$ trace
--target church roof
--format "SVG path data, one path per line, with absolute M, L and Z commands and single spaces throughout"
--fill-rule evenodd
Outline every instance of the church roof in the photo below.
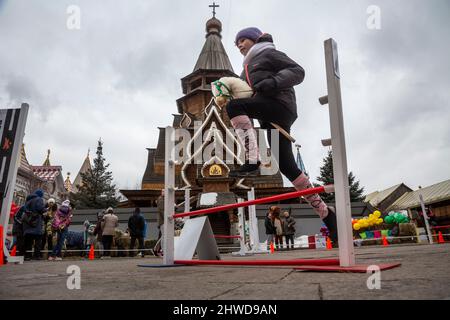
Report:
M 31 166 L 32 169 L 35 175 L 44 180 L 48 182 L 55 181 L 57 177 L 61 174 L 62 168 L 61 166 Z
M 41 178 L 33 172 L 33 168 L 29 163 L 26 156 L 25 148 L 25 144 L 22 144 L 21 150 L 20 153 L 20 159 L 18 171 L 20 175 L 25 177 L 31 181 L 35 181 L 33 183 L 37 181 L 41 182 L 45 180 Z
M 73 188 L 75 192 L 77 188 L 77 185 L 81 185 L 82 184 L 82 180 L 81 173 L 86 173 L 90 168 L 91 170 L 91 164 L 89 156 L 89 150 L 88 153 L 77 175 L 73 183 Z
M 25 144 L 22 144 L 21 148 L 20 159 L 20 163 L 19 167 L 25 170 L 26 171 L 31 172 L 32 170 L 32 168 L 27 159 L 25 151 Z
M 159 135 L 157 147 L 155 153 L 155 160 L 160 161 L 164 161 L 165 159 L 165 128 L 159 127 Z
M 153 167 L 154 169 L 154 160 L 156 148 L 147 148 L 148 152 L 148 158 L 147 165 L 143 178 L 143 183 L 153 182 L 156 180 L 155 177 Z
M 222 25 L 220 21 L 213 16 L 206 24 L 206 40 L 198 59 L 193 71 L 194 73 L 198 70 L 226 70 L 230 71 L 234 73 L 233 69 L 227 54 L 222 43 L 221 38 Z

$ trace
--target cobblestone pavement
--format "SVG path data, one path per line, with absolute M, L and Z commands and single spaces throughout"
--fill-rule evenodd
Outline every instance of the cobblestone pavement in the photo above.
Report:
M 357 264 L 373 264 L 391 262 L 402 262 L 401 267 L 381 272 L 381 288 L 369 290 L 367 286 L 368 279 L 372 274 L 303 272 L 295 271 L 290 267 L 188 266 L 169 268 L 139 268 L 137 264 L 161 264 L 163 259 L 157 257 L 139 258 L 116 258 L 92 261 L 76 259 L 67 259 L 63 261 L 33 261 L 18 265 L 9 264 L 0 267 L 0 299 L 177 299 L 214 300 L 231 299 L 235 300 L 246 299 L 256 300 L 279 299 L 365 299 L 450 299 L 450 244 L 433 245 L 404 245 L 384 247 L 378 246 L 355 248 Z M 243 258 L 223 254 L 222 259 L 272 259 L 321 258 L 338 257 L 337 249 L 327 251 L 307 250 L 283 251 L 272 254 L 261 254 Z M 66 272 L 70 265 L 79 266 L 81 274 L 81 288 L 69 290 L 67 283 L 70 275 Z

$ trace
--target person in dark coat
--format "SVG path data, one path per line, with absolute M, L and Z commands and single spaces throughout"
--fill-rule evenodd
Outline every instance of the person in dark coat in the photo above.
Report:
M 14 216 L 13 221 L 12 235 L 16 238 L 15 243 L 16 241 L 17 254 L 20 256 L 25 256 L 25 240 L 24 236 L 23 223 L 22 219 L 25 212 L 27 208 L 26 203 L 34 197 L 35 196 L 29 195 L 28 195 L 25 200 L 25 205 L 21 206 Z
M 246 151 L 245 163 L 236 170 L 232 170 L 229 174 L 230 177 L 245 177 L 259 174 L 260 160 L 256 135 L 251 119 L 258 119 L 262 129 L 275 129 L 270 123 L 275 123 L 289 133 L 290 129 L 297 117 L 297 108 L 295 92 L 293 87 L 301 83 L 306 75 L 303 68 L 284 53 L 276 49 L 271 34 L 263 33 L 257 28 L 251 27 L 242 30 L 236 35 L 235 43 L 244 57 L 242 79 L 246 81 L 255 93 L 251 98 L 231 99 L 226 108 L 230 121 Z M 312 188 L 309 178 L 297 166 L 292 150 L 291 142 L 283 135 L 279 135 L 279 157 L 278 161 L 280 172 L 289 179 L 297 190 Z M 330 231 L 330 237 L 333 242 L 337 241 L 337 227 L 335 210 L 324 203 L 318 194 L 314 194 L 304 197 L 327 226 Z M 270 146 L 272 146 L 271 135 L 268 131 L 267 135 Z
M 158 197 L 157 202 L 157 226 L 159 230 L 158 240 L 161 237 L 162 232 L 161 229 L 164 223 L 164 189 L 161 190 L 161 195 Z
M 274 240 L 274 239 L 276 232 L 273 222 L 273 219 L 271 211 L 269 211 L 266 215 L 265 220 L 265 224 L 264 222 L 265 228 L 265 232 L 267 236 L 267 242 L 268 250 L 270 250 L 270 245 Z
M 139 244 L 139 248 L 141 251 L 141 255 L 143 258 L 145 254 L 144 251 L 144 238 L 145 220 L 141 213 L 140 208 L 135 208 L 133 215 L 129 217 L 128 224 L 128 229 L 130 233 L 130 256 L 134 256 L 134 247 L 137 239 Z
M 274 237 L 276 249 L 281 249 L 283 242 L 283 224 L 281 218 L 280 219 L 281 209 L 277 206 L 273 206 L 270 208 L 272 219 L 272 220 L 274 227 L 274 233 L 275 231 Z
M 41 260 L 41 243 L 43 232 L 44 227 L 44 223 L 43 214 L 47 211 L 43 197 L 44 195 L 43 190 L 39 189 L 30 196 L 29 201 L 25 204 L 26 208 L 24 213 L 22 217 L 23 227 L 23 231 L 25 243 L 25 260 L 31 260 L 31 251 L 34 247 L 33 254 L 33 258 L 37 260 Z
M 161 195 L 158 197 L 157 202 L 157 226 L 159 231 L 158 234 L 158 238 L 156 243 L 153 249 L 154 254 L 158 256 L 162 256 L 162 241 L 164 226 L 164 201 L 165 203 L 164 196 L 164 189 L 161 190 Z
M 294 249 L 294 244 L 295 226 L 296 222 L 294 218 L 291 217 L 288 211 L 283 212 L 283 224 L 285 240 L 287 248 L 288 250 L 289 248 L 289 243 L 291 243 L 291 249 Z
M 97 243 L 99 250 L 99 255 L 100 257 L 103 256 L 103 252 L 102 233 L 102 229 L 101 225 L 103 221 L 104 214 L 105 212 L 103 211 L 101 211 L 97 213 L 97 221 L 93 234 L 94 235 L 97 237 Z

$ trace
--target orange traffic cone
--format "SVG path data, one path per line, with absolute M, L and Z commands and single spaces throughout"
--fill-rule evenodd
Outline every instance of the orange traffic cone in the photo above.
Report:
M 389 244 L 386 238 L 387 237 L 383 235 L 382 240 L 383 247 L 384 246 L 388 246 Z
M 273 254 L 274 252 L 275 251 L 273 242 L 271 242 L 270 245 L 270 253 Z
M 443 238 L 442 232 L 440 230 L 438 233 L 438 243 L 440 244 L 445 243 L 444 239 Z
M 332 246 L 331 241 L 329 237 L 327 237 L 326 244 L 326 248 L 327 250 L 331 250 L 332 248 Z
M 11 251 L 10 255 L 12 256 L 16 256 L 16 253 L 17 249 L 15 244 Z
M 89 255 L 89 260 L 94 260 L 95 256 L 94 249 L 94 245 L 92 244 L 90 248 Z

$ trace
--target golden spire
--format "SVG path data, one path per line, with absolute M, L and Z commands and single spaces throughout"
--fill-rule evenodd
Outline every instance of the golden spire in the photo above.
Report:
M 64 182 L 64 186 L 65 188 L 68 192 L 72 192 L 73 186 L 72 188 L 72 184 L 70 180 L 70 172 L 67 172 L 67 176 Z

